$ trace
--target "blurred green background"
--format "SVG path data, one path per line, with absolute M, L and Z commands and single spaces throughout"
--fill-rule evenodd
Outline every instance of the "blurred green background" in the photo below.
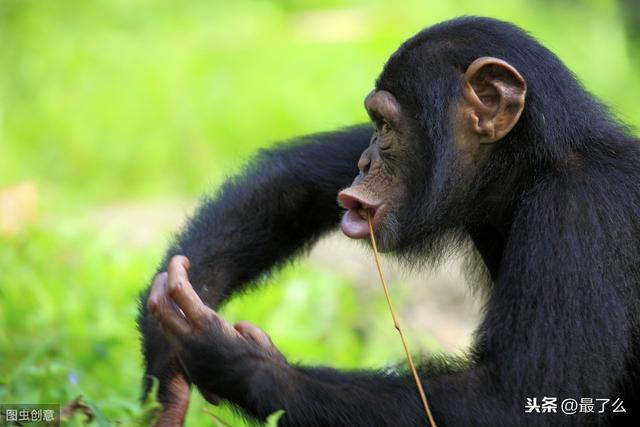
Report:
M 142 368 L 135 320 L 138 294 L 150 279 L 168 241 L 203 192 L 210 192 L 227 176 L 233 173 L 260 147 L 301 134 L 331 129 L 367 120 L 362 104 L 386 58 L 406 39 L 425 26 L 463 14 L 485 15 L 509 20 L 529 30 L 568 64 L 591 91 L 612 105 L 626 122 L 640 125 L 639 6 L 635 0 L 388 1 L 376 0 L 166 1 L 0 0 L 0 403 L 67 402 L 81 394 L 109 420 L 130 422 L 139 414 L 138 395 Z M 302 260 L 271 278 L 269 287 L 235 301 L 223 311 L 230 320 L 248 319 L 265 328 L 290 359 L 346 367 L 375 366 L 400 360 L 402 353 L 376 282 L 370 284 L 376 296 L 364 298 L 349 276 Z M 211 424 L 201 399 L 194 395 L 188 426 Z M 438 346 L 413 330 L 414 348 L 433 350 Z M 209 408 L 233 426 L 243 423 L 225 408 Z M 401 308 L 405 299 L 401 285 L 394 290 Z

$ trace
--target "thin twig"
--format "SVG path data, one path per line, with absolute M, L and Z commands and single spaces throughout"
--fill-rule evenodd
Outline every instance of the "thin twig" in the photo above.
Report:
M 405 351 L 406 357 L 409 363 L 418 391 L 424 407 L 428 422 L 431 427 L 437 427 L 429 406 L 426 395 L 414 364 L 401 327 L 389 294 L 388 286 L 385 279 L 381 266 L 379 254 L 376 243 L 370 212 L 367 209 L 367 217 L 369 228 L 369 232 L 376 265 L 381 281 L 386 299 L 394 324 L 395 329 L 398 331 Z

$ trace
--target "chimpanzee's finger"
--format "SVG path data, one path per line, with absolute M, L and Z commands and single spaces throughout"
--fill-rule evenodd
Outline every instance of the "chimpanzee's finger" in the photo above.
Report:
M 191 328 L 183 316 L 180 315 L 169 295 L 167 281 L 168 277 L 168 273 L 161 273 L 155 277 L 152 286 L 147 303 L 149 311 L 160 323 L 165 329 L 173 333 L 180 334 L 186 334 L 191 332 Z
M 188 277 L 187 270 L 190 266 L 189 261 L 185 256 L 174 256 L 169 263 L 168 281 L 169 293 L 177 305 L 182 311 L 191 325 L 197 328 L 204 328 L 205 326 L 219 328 L 219 330 L 229 336 L 237 336 L 236 332 L 230 324 L 213 310 L 204 304 L 193 288 Z
M 154 277 L 149 295 L 147 301 L 147 307 L 149 311 L 154 317 L 159 306 L 161 298 L 165 298 L 164 292 L 165 288 L 164 284 L 166 283 L 168 274 L 164 272 L 159 274 Z
M 190 266 L 189 260 L 183 256 L 179 255 L 172 257 L 169 263 L 168 280 L 169 293 L 178 306 L 189 320 L 197 324 L 206 307 L 193 288 L 188 277 L 187 271 Z
M 250 340 L 254 342 L 260 346 L 266 349 L 270 349 L 273 345 L 272 341 L 269 335 L 257 326 L 247 321 L 240 321 L 234 325 L 235 330 L 239 332 L 244 338 Z

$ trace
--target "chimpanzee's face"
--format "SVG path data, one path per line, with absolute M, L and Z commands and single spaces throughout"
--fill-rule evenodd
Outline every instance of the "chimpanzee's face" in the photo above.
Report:
M 402 136 L 411 135 L 408 122 L 402 115 L 400 105 L 392 94 L 386 91 L 374 91 L 365 99 L 365 106 L 372 120 L 375 129 L 370 145 L 362 154 L 358 163 L 359 173 L 350 187 L 339 193 L 339 201 L 347 210 L 341 223 L 343 232 L 351 238 L 363 238 L 369 235 L 368 216 L 370 214 L 380 250 L 384 251 L 391 250 L 396 245 L 399 232 L 399 226 L 396 213 L 400 207 L 406 195 L 406 176 L 402 172 L 401 165 L 405 165 L 409 152 L 407 139 Z

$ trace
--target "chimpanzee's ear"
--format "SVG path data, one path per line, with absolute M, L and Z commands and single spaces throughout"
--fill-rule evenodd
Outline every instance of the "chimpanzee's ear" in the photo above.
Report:
M 516 124 L 524 108 L 527 86 L 525 80 L 515 68 L 505 61 L 494 57 L 481 57 L 472 62 L 464 74 L 464 95 L 469 113 L 468 118 L 471 131 L 477 135 L 480 143 L 493 143 L 503 138 Z

